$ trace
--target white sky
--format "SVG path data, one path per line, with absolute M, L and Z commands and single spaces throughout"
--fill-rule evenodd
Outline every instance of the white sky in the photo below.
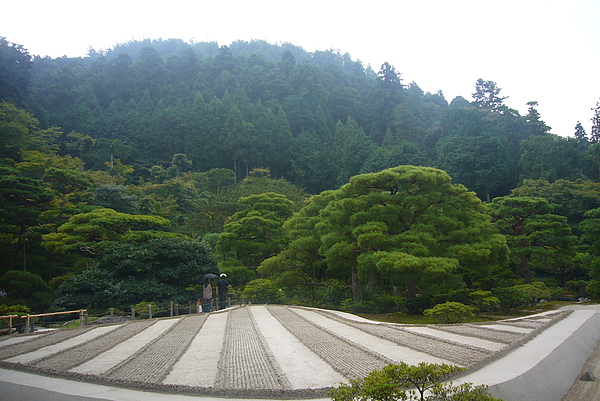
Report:
M 263 39 L 273 43 L 289 42 L 308 51 L 336 49 L 368 64 L 377 72 L 385 60 L 401 72 L 404 83 L 416 82 L 424 91 L 436 92 L 440 88 L 449 102 L 458 94 L 471 101 L 477 78 L 494 81 L 502 88 L 501 95 L 508 96 L 506 104 L 525 115 L 528 101 L 537 101 L 540 114 L 556 135 L 571 136 L 578 120 L 590 134 L 592 110 L 600 98 L 600 0 L 377 0 L 369 1 L 339 0 L 302 1 L 270 0 L 173 0 L 167 1 L 139 0 L 0 0 L 0 35 L 27 48 L 32 55 L 67 56 L 84 56 L 89 48 L 108 49 L 116 44 L 138 39 L 177 38 L 187 41 L 216 41 L 222 46 L 237 40 Z

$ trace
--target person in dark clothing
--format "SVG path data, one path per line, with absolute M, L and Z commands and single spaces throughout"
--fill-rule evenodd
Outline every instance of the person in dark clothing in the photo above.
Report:
M 217 283 L 217 290 L 219 298 L 220 303 L 219 305 L 219 309 L 221 310 L 226 308 L 226 304 L 228 289 L 232 287 L 231 286 L 226 279 L 227 275 L 223 272 L 220 276 L 220 280 Z

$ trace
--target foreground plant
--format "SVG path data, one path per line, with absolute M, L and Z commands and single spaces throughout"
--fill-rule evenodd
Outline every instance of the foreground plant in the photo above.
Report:
M 463 369 L 454 365 L 442 364 L 421 363 L 415 366 L 401 363 L 388 365 L 380 370 L 375 370 L 363 379 L 351 380 L 349 384 L 341 384 L 338 388 L 331 390 L 330 395 L 333 401 L 426 401 L 500 401 L 488 394 L 486 386 L 475 386 L 470 383 L 455 385 L 451 383 L 443 383 Z

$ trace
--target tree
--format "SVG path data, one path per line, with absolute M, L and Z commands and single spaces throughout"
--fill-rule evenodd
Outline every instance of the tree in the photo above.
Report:
M 141 301 L 154 302 L 163 305 L 171 301 L 182 303 L 197 299 L 198 294 L 186 290 L 202 282 L 203 274 L 217 272 L 216 261 L 206 244 L 184 238 L 155 238 L 135 244 L 131 243 L 114 243 L 107 247 L 98 265 L 73 276 L 64 282 L 59 288 L 55 306 L 67 308 L 100 307 L 111 307 L 126 308 Z
M 240 198 L 238 202 L 244 209 L 234 214 L 229 222 L 225 225 L 225 229 L 219 239 L 218 248 L 224 255 L 232 257 L 238 260 L 249 269 L 256 269 L 262 261 L 280 252 L 287 245 L 288 239 L 282 227 L 284 221 L 293 214 L 293 203 L 283 195 L 272 193 L 265 193 L 260 195 L 256 195 Z
M 101 185 L 96 188 L 94 192 L 94 203 L 98 206 L 114 210 L 121 213 L 135 214 L 139 211 L 138 197 L 129 193 L 126 186 L 114 184 L 110 184 L 106 185 Z
M 192 166 L 192 161 L 191 161 L 187 158 L 187 154 L 179 153 L 174 155 L 171 163 L 174 168 L 175 168 L 176 172 L 176 177 L 180 176 L 182 172 L 185 172 L 190 170 Z
M 16 268 L 19 255 L 24 254 L 26 237 L 31 234 L 33 228 L 40 227 L 42 223 L 41 218 L 42 213 L 50 208 L 50 203 L 54 197 L 51 191 L 44 186 L 42 180 L 28 177 L 17 169 L 0 166 L 0 222 L 4 233 L 9 235 L 14 239 L 12 257 L 7 265 L 12 269 Z M 22 267 L 26 269 L 25 259 Z
M 598 101 L 595 108 L 591 108 L 594 113 L 593 117 L 591 118 L 592 124 L 590 139 L 591 144 L 596 144 L 600 142 L 600 101 Z
M 561 255 L 574 256 L 574 248 L 577 243 L 577 238 L 571 232 L 566 217 L 552 214 L 552 209 L 548 201 L 542 198 L 520 197 L 496 197 L 490 207 L 490 213 L 494 222 L 499 229 L 507 238 L 507 243 L 511 251 L 511 260 L 513 267 L 518 268 L 517 274 L 528 283 L 532 282 L 532 270 L 529 263 L 536 257 L 540 264 L 539 268 L 550 262 L 547 258 L 552 256 L 556 257 Z
M 99 208 L 87 213 L 83 213 L 72 216 L 69 220 L 57 228 L 56 232 L 43 235 L 44 246 L 50 251 L 59 255 L 67 255 L 84 256 L 98 259 L 108 249 L 118 243 L 131 243 L 135 244 L 157 238 L 178 236 L 176 234 L 160 231 L 171 222 L 159 216 L 149 216 L 135 215 L 117 212 L 113 209 Z
M 363 294 L 371 292 L 380 277 L 384 277 L 388 284 L 405 286 L 407 298 L 416 298 L 417 290 L 426 291 L 418 286 L 425 277 L 442 277 L 459 272 L 472 278 L 489 275 L 489 268 L 484 269 L 480 266 L 492 266 L 501 262 L 505 247 L 500 237 L 495 235 L 481 201 L 462 185 L 453 185 L 449 176 L 439 169 L 410 166 L 401 166 L 375 173 L 355 176 L 339 190 L 324 194 L 318 200 L 322 209 L 307 216 L 309 224 L 313 224 L 318 238 L 318 251 L 327 267 L 327 278 L 346 279 L 353 289 L 353 302 L 362 302 Z
M 24 106 L 31 77 L 32 60 L 27 50 L 21 45 L 9 42 L 5 37 L 0 37 L 0 101 L 4 101 L 14 103 L 20 106 Z
M 504 101 L 507 97 L 498 96 L 501 90 L 494 81 L 485 81 L 481 78 L 476 81 L 476 91 L 472 95 L 474 100 L 473 102 L 476 107 L 496 111 L 501 111 L 504 107 Z
M 387 365 L 382 370 L 375 370 L 366 377 L 359 380 L 351 380 L 349 384 L 343 384 L 329 392 L 333 401 L 399 401 L 404 400 L 459 401 L 463 400 L 494 401 L 487 391 L 485 386 L 474 386 L 469 383 L 455 386 L 451 383 L 443 383 L 463 369 L 452 365 L 423 363 L 416 365 L 408 365 L 404 363 Z

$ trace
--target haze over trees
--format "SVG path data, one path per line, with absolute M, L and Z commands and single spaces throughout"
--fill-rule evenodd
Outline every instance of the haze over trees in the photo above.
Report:
M 587 288 L 590 295 L 600 296 L 598 230 L 594 229 L 600 206 L 600 108 L 597 103 L 589 136 L 577 121 L 572 133 L 551 134 L 532 100 L 525 116 L 507 106 L 499 82 L 475 79 L 473 99 L 445 99 L 442 90 L 432 94 L 402 80 L 401 67 L 385 63 L 377 70 L 334 50 L 309 52 L 295 45 L 237 41 L 226 47 L 213 43 L 187 43 L 177 39 L 129 42 L 79 58 L 31 57 L 25 47 L 0 38 L 0 285 L 7 290 L 6 303 L 24 303 L 38 310 L 71 307 L 123 307 L 134 303 L 195 300 L 192 288 L 203 274 L 227 269 L 233 284 L 241 289 L 253 280 L 249 293 L 261 300 L 257 288 L 277 292 L 270 299 L 316 305 L 381 311 L 402 308 L 417 312 L 448 301 L 484 305 L 483 298 L 497 298 L 499 307 L 509 308 L 540 298 L 540 288 L 548 298 Z M 22 282 L 43 282 L 32 296 Z

